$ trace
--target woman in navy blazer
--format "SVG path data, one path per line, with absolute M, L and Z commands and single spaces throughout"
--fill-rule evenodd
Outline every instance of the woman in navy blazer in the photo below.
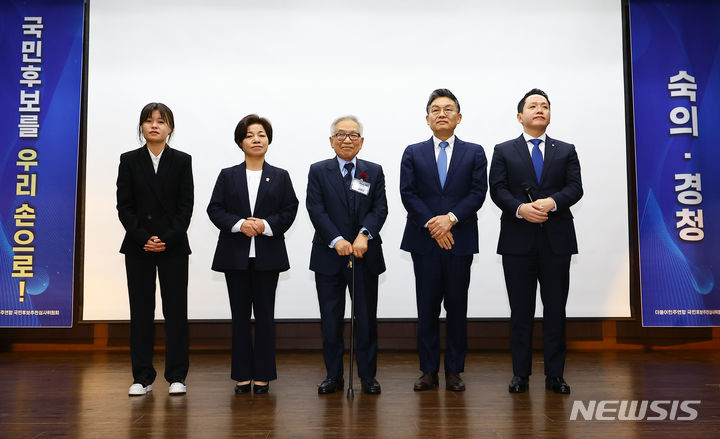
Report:
M 279 273 L 290 268 L 283 236 L 296 218 L 298 203 L 288 172 L 265 163 L 265 155 L 272 140 L 272 126 L 267 119 L 251 114 L 240 120 L 235 131 L 235 141 L 245 154 L 245 163 L 220 171 L 207 211 L 212 222 L 221 229 L 212 266 L 213 271 L 224 272 L 228 289 L 232 318 L 232 355 L 231 378 L 236 381 L 235 393 L 250 393 L 252 381 L 254 393 L 261 394 L 269 392 L 269 381 L 276 379 L 274 328 L 274 302 Z M 255 317 L 255 339 L 253 343 L 250 323 L 251 309 Z

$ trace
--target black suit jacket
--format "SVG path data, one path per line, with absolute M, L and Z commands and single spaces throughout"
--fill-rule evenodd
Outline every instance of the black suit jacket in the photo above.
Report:
M 463 141 L 456 137 L 444 188 L 439 179 L 433 139 L 407 146 L 401 161 L 400 187 L 401 199 L 408 213 L 406 224 L 401 244 L 401 249 L 412 253 L 425 254 L 438 245 L 424 225 L 435 216 L 452 212 L 458 219 L 458 223 L 450 229 L 455 243 L 450 252 L 456 255 L 470 255 L 478 252 L 477 212 L 481 207 L 487 194 L 487 162 L 484 151 L 480 145 Z
M 265 161 L 263 166 L 261 179 L 254 208 L 251 213 L 246 173 L 246 162 L 224 169 L 220 172 L 207 209 L 210 219 L 220 230 L 217 246 L 212 265 L 214 271 L 242 270 L 248 268 L 249 252 L 251 238 L 240 232 L 232 233 L 231 229 L 241 219 L 251 217 L 265 219 L 271 228 L 273 236 L 259 235 L 255 237 L 255 269 L 263 271 L 285 271 L 289 269 L 289 262 L 284 240 L 284 235 L 295 220 L 299 202 L 296 197 L 289 174 L 283 169 L 272 166 Z
M 152 257 L 155 253 L 143 251 L 143 247 L 151 236 L 158 236 L 166 245 L 166 251 L 157 255 L 191 254 L 187 236 L 187 232 L 193 211 L 194 191 L 191 156 L 183 152 L 171 148 L 167 145 L 162 154 L 156 174 L 146 146 L 121 154 L 117 183 L 117 207 L 119 218 L 126 232 L 120 252 L 132 257 Z
M 526 141 L 522 136 L 495 146 L 489 177 L 491 199 L 502 211 L 500 233 L 497 250 L 499 254 L 523 255 L 530 253 L 534 235 L 539 228 L 547 235 L 552 251 L 557 254 L 574 254 L 578 252 L 572 213 L 569 208 L 581 199 L 583 193 L 579 160 L 574 145 L 563 142 L 546 136 L 544 161 L 541 181 L 538 183 Z M 520 204 L 529 202 L 528 191 L 534 200 L 549 197 L 554 199 L 558 211 L 549 212 L 548 220 L 540 225 L 515 217 Z
M 346 190 L 342 175 L 336 157 L 312 164 L 309 171 L 306 204 L 309 215 L 315 229 L 311 254 L 310 269 L 321 274 L 334 275 L 347 265 L 348 258 L 339 256 L 334 248 L 328 247 L 334 238 L 340 236 L 352 243 L 362 227 L 367 228 L 373 238 L 368 241 L 368 249 L 363 258 L 370 272 L 377 275 L 385 271 L 385 263 L 382 251 L 380 231 L 388 214 L 384 174 L 381 166 L 368 161 L 357 159 L 357 167 L 355 171 L 355 178 L 360 178 L 361 174 L 366 173 L 365 181 L 371 184 L 368 195 Z

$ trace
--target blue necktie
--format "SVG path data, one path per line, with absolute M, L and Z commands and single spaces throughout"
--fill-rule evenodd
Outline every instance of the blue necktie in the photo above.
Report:
M 345 184 L 346 188 L 346 190 L 349 190 L 352 180 L 352 172 L 351 172 L 354 166 L 355 165 L 351 162 L 345 164 L 344 167 L 347 171 L 345 176 L 344 177 Z
M 542 173 L 543 165 L 543 157 L 542 153 L 539 148 L 539 144 L 543 141 L 540 139 L 531 139 L 530 142 L 534 145 L 532 149 L 532 160 L 535 171 L 537 177 L 538 183 L 540 182 Z
M 439 143 L 440 149 L 437 160 L 437 164 L 439 177 L 441 185 L 444 189 L 444 186 L 447 174 L 447 160 L 446 147 L 449 146 L 449 143 L 444 141 Z

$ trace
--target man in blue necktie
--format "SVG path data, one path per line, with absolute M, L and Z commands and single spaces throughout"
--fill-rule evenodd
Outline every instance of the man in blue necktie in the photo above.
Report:
M 569 272 L 571 255 L 578 252 L 571 208 L 583 195 L 579 162 L 574 145 L 550 138 L 545 133 L 550 120 L 550 102 L 546 93 L 538 89 L 532 89 L 519 101 L 517 118 L 523 127 L 524 133 L 518 138 L 496 145 L 492 159 L 489 178 L 491 198 L 502 211 L 500 232 L 497 253 L 502 255 L 502 262 L 511 311 L 511 346 L 514 375 L 509 386 L 510 393 L 525 393 L 528 389 L 532 363 L 532 333 L 538 282 L 543 308 L 544 371 L 546 378 L 546 389 L 555 393 L 568 394 L 570 389 L 563 376 L 566 353 L 565 332 L 565 309 L 569 287 Z
M 477 212 L 483 204 L 487 189 L 487 162 L 483 148 L 479 145 L 462 141 L 453 134 L 462 117 L 458 99 L 447 88 L 432 91 L 426 107 L 426 120 L 434 134 L 429 140 L 406 147 L 401 162 L 400 189 L 402 201 L 408 213 L 400 249 L 411 252 L 415 274 L 418 317 L 418 354 L 422 374 L 414 384 L 414 391 L 430 390 L 438 386 L 438 374 L 440 362 L 440 327 L 439 320 L 441 305 L 445 306 L 447 332 L 444 365 L 446 389 L 452 391 L 465 391 L 465 385 L 460 376 L 464 369 L 467 346 L 467 305 L 470 270 L 474 254 L 478 252 Z

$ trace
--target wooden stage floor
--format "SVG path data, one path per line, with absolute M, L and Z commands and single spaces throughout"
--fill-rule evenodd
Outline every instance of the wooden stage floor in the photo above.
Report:
M 497 352 L 470 352 L 463 376 L 469 389 L 464 393 L 452 393 L 444 389 L 415 393 L 411 387 L 418 374 L 415 352 L 380 352 L 378 379 L 382 386 L 381 396 L 362 395 L 357 379 L 355 400 L 348 400 L 345 394 L 317 395 L 316 386 L 324 376 L 321 352 L 279 352 L 278 357 L 279 380 L 272 382 L 269 395 L 235 395 L 229 375 L 229 352 L 192 352 L 187 395 L 169 397 L 162 375 L 162 352 L 155 357 L 159 373 L 152 392 L 144 397 L 127 397 L 127 390 L 131 382 L 129 352 L 75 352 L 0 352 L 0 438 L 223 438 L 228 437 L 369 438 L 562 437 L 651 437 L 720 438 L 720 353 L 709 351 L 612 352 L 570 352 L 565 377 L 572 388 L 572 395 L 557 395 L 544 391 L 541 353 L 535 353 L 536 363 L 528 394 L 512 395 L 507 392 L 511 371 L 509 354 Z M 625 420 L 569 420 L 575 400 L 587 406 L 594 400 L 637 400 L 662 401 L 669 417 L 671 401 L 696 400 L 697 419 L 689 421 Z M 676 416 L 687 416 L 687 412 L 677 411 Z M 647 418 L 659 414 L 648 411 Z M 612 410 L 603 414 L 617 416 Z

